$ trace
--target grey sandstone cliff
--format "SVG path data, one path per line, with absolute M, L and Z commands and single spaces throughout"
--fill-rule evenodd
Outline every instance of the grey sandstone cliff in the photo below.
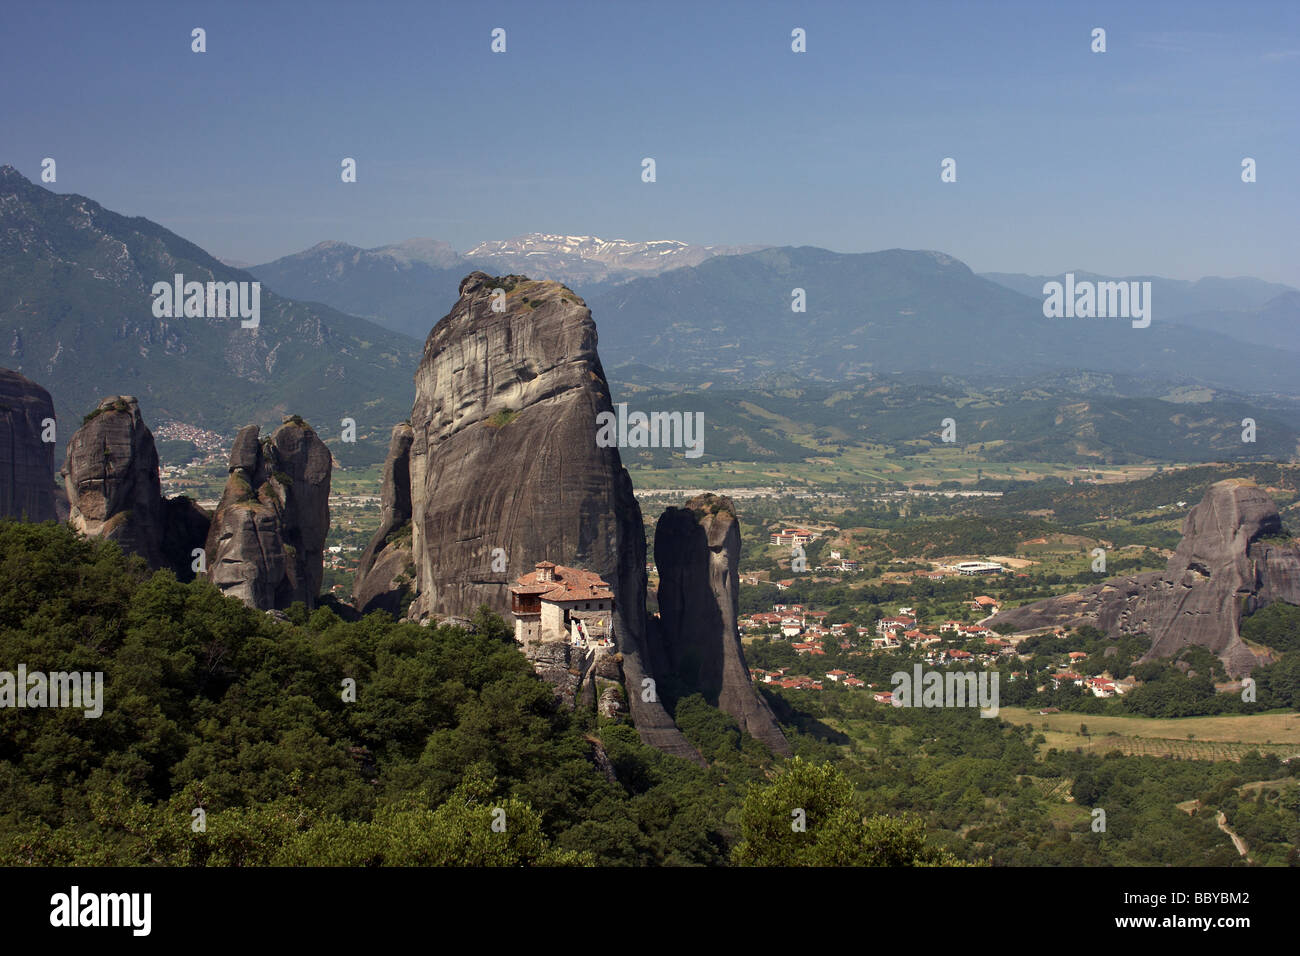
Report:
M 313 608 L 321 588 L 325 539 L 329 525 L 328 501 L 332 462 L 328 448 L 302 419 L 292 416 L 263 443 L 257 425 L 245 426 L 235 439 L 229 462 L 229 477 L 208 534 L 205 549 L 209 579 L 225 593 L 261 610 L 282 610 L 298 600 Z
M 613 627 L 633 719 L 644 742 L 667 752 L 699 759 L 659 702 L 645 648 L 645 540 L 641 514 L 617 448 L 596 445 L 596 414 L 612 410 L 609 390 L 597 353 L 596 327 L 583 301 L 563 285 L 512 276 L 495 279 L 476 271 L 461 281 L 459 300 L 429 334 L 415 379 L 410 472 L 416 593 L 410 614 L 416 620 L 466 614 L 483 603 L 510 619 L 509 586 L 513 579 L 542 560 L 595 572 L 610 584 L 615 596 Z
M 411 540 L 411 518 L 410 453 L 414 432 L 408 422 L 394 426 L 382 476 L 381 491 L 381 521 L 359 563 L 352 596 L 354 606 L 363 614 L 375 610 L 384 610 L 396 616 L 401 612 L 404 599 L 413 592 L 414 567 Z
M 196 575 L 196 552 L 203 552 L 210 528 L 212 515 L 187 496 L 174 496 L 163 499 L 163 533 L 161 545 L 163 566 L 171 568 L 182 582 L 193 580 Z
M 1281 539 L 1282 524 L 1276 505 L 1261 488 L 1240 478 L 1216 482 L 1184 521 L 1182 540 L 1164 571 L 1115 578 L 1073 594 L 1052 598 L 1000 613 L 989 623 L 1007 623 L 1019 630 L 1050 626 L 1090 624 L 1112 635 L 1144 632 L 1154 641 L 1144 659 L 1174 656 L 1186 645 L 1202 646 L 1220 657 L 1231 676 L 1247 675 L 1259 662 L 1241 638 L 1240 627 L 1243 616 L 1277 600 L 1300 605 L 1300 553 L 1294 541 Z
M 171 568 L 181 580 L 192 580 L 193 549 L 201 548 L 209 530 L 209 515 L 194 502 L 185 496 L 162 498 L 158 456 L 152 434 L 144 422 L 136 398 L 129 396 L 112 396 L 102 399 L 69 441 L 63 475 L 72 525 L 83 534 L 114 540 L 125 550 L 140 555 L 154 568 Z
M 49 394 L 43 387 L 14 371 L 0 368 L 0 517 L 17 518 L 35 522 L 58 519 L 54 478 L 54 443 L 42 441 L 46 422 L 54 419 L 53 403 Z
M 682 508 L 667 508 L 656 525 L 654 553 L 660 580 L 657 597 L 660 611 L 659 633 L 666 667 L 688 690 L 701 692 L 708 702 L 733 716 L 744 730 L 777 753 L 789 756 L 792 752 L 769 707 L 750 680 L 737 625 L 739 588 L 738 564 L 741 542 L 739 524 L 731 499 L 706 493 L 691 500 Z

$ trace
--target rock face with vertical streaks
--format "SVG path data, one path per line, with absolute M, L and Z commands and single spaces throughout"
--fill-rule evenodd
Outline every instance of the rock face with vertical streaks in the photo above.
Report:
M 744 730 L 779 754 L 788 755 L 792 752 L 768 705 L 751 683 L 737 626 L 738 610 L 740 529 L 731 499 L 706 493 L 692 499 L 682 508 L 667 508 L 656 525 L 654 554 L 659 576 L 660 639 L 668 668 L 688 690 L 700 692 L 709 703 L 732 715 Z
M 54 443 L 42 440 L 46 422 L 54 419 L 53 403 L 49 394 L 43 387 L 14 371 L 0 368 L 0 516 L 36 521 L 57 520 L 54 475 Z
M 69 441 L 63 475 L 72 525 L 84 534 L 115 541 L 125 550 L 142 556 L 153 568 L 171 568 L 182 581 L 193 579 L 193 551 L 202 547 L 209 530 L 209 514 L 187 497 L 162 498 L 159 471 L 159 461 L 152 433 L 145 424 L 136 398 L 128 396 L 112 396 L 102 399 Z
M 364 614 L 374 610 L 384 610 L 396 616 L 401 612 L 405 598 L 413 592 L 414 580 L 411 521 L 412 513 L 410 475 L 410 453 L 414 432 L 409 422 L 394 426 L 383 471 L 381 487 L 381 522 L 359 562 L 353 593 L 353 605 Z
M 596 572 L 615 593 L 614 638 L 622 660 L 632 717 L 644 742 L 667 752 L 699 760 L 644 679 L 655 678 L 645 648 L 645 537 L 640 511 L 617 448 L 596 445 L 596 415 L 612 411 L 609 389 L 596 350 L 596 327 L 583 301 L 564 285 L 516 276 L 494 277 L 475 271 L 461 282 L 458 301 L 429 334 L 415 379 L 416 395 L 411 418 L 410 478 L 416 594 L 410 613 L 415 620 L 465 614 L 484 603 L 511 620 L 509 587 L 514 578 L 543 560 Z
M 333 460 L 326 446 L 302 419 L 292 415 L 263 443 L 258 426 L 250 425 L 240 431 L 231 452 L 228 481 L 212 521 L 205 548 L 209 579 L 225 593 L 261 610 L 282 610 L 298 600 L 313 608 L 321 588 L 325 540 L 329 525 L 328 500 Z
M 152 434 L 143 421 L 136 398 L 128 396 L 109 396 L 103 399 L 69 441 L 63 475 L 71 510 L 70 521 L 77 530 L 87 535 L 115 541 L 125 550 L 143 556 L 152 568 L 163 566 L 162 545 L 164 522 L 158 458 Z

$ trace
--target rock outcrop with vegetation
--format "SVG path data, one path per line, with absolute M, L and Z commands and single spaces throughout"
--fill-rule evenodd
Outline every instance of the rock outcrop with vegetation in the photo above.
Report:
M 321 588 L 325 540 L 329 525 L 328 501 L 332 464 L 328 448 L 302 419 L 293 415 L 265 441 L 261 441 L 259 427 L 251 424 L 240 431 L 231 452 L 228 480 L 213 519 L 206 543 L 208 577 L 226 594 L 234 596 L 261 610 L 281 610 L 298 601 L 313 609 Z
M 429 334 L 415 379 L 410 472 L 416 593 L 410 616 L 424 621 L 464 613 L 483 604 L 508 614 L 510 582 L 542 560 L 593 571 L 609 582 L 615 596 L 614 637 L 622 663 L 632 715 L 642 739 L 663 751 L 699 759 L 659 702 L 645 647 L 646 548 L 641 513 L 617 448 L 596 445 L 597 414 L 613 411 L 609 388 L 596 349 L 597 335 L 590 311 L 576 294 L 557 282 L 536 282 L 520 276 L 492 277 L 476 271 L 461 281 L 458 301 Z
M 130 396 L 112 396 L 102 399 L 68 443 L 66 462 L 62 472 L 71 509 L 70 522 L 81 533 L 114 541 L 125 550 L 142 556 L 153 567 L 161 567 L 164 524 L 158 457 L 152 434 L 143 421 L 137 400 Z
M 1006 623 L 1019 630 L 1058 625 L 1092 625 L 1111 635 L 1145 633 L 1153 640 L 1145 659 L 1175 656 L 1186 645 L 1200 646 L 1217 655 L 1233 677 L 1248 674 L 1259 662 L 1240 635 L 1242 617 L 1277 600 L 1300 605 L 1300 550 L 1284 530 L 1276 505 L 1266 492 L 1246 479 L 1229 479 L 1215 483 L 1184 521 L 1182 540 L 1164 571 L 1114 578 L 1080 592 L 1043 600 L 995 615 L 990 624 Z
M 129 396 L 106 396 L 84 419 L 82 427 L 70 438 L 63 475 L 72 526 L 85 535 L 113 540 L 126 551 L 142 556 L 152 568 L 171 568 L 183 582 L 194 578 L 195 551 L 202 548 L 209 531 L 210 515 L 187 496 L 162 498 L 158 456 L 152 432 L 145 424 L 136 398 Z

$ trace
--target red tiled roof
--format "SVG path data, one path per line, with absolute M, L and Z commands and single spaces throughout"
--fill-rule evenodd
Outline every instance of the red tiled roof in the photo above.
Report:
M 528 585 L 518 585 L 512 588 L 512 593 L 523 595 L 538 595 L 545 594 L 552 590 L 556 585 L 552 582 Z
M 594 572 L 541 562 L 537 566 L 539 570 L 520 576 L 511 593 L 523 595 L 537 595 L 545 600 L 553 602 L 565 602 L 599 600 L 613 600 L 614 595 L 610 589 L 610 585 Z M 553 579 L 549 581 L 538 580 L 545 571 L 549 571 Z

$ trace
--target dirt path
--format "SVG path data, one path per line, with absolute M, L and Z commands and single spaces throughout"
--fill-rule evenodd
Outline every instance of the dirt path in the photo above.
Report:
M 1248 855 L 1248 847 L 1245 841 L 1228 826 L 1226 816 L 1224 812 L 1220 811 L 1217 814 L 1217 822 L 1220 829 L 1229 836 L 1238 852 L 1241 857 L 1245 858 L 1247 862 L 1253 862 Z

